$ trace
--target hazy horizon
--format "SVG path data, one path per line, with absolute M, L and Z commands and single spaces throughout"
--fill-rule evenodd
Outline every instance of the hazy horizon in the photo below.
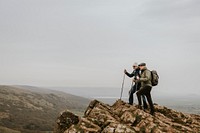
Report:
M 32 92 L 42 94 L 61 94 L 66 95 L 63 93 L 67 93 L 66 96 L 67 100 L 69 97 L 67 96 L 73 97 L 73 95 L 82 97 L 83 98 L 87 98 L 88 100 L 92 100 L 96 99 L 106 104 L 113 105 L 119 98 L 120 100 L 120 95 L 118 91 L 120 89 L 112 88 L 103 88 L 99 87 L 95 88 L 88 88 L 74 87 L 76 88 L 70 87 L 49 87 L 51 88 L 34 86 L 20 85 L 12 85 L 11 88 L 15 87 L 20 89 L 27 89 L 29 93 Z M 179 111 L 186 113 L 199 114 L 200 114 L 200 105 L 199 100 L 200 102 L 200 96 L 197 94 L 177 95 L 173 95 L 167 94 L 161 90 L 159 90 L 153 89 L 152 92 L 153 102 L 156 104 Z M 128 88 L 124 88 L 123 97 L 122 95 L 122 100 L 128 103 Z M 134 94 L 134 104 L 138 104 L 138 101 L 136 97 L 136 94 Z M 0 85 L 3 88 L 9 88 L 9 86 L 3 87 L 5 86 Z M 26 90 L 23 91 L 26 92 Z M 92 91 L 95 90 L 97 91 Z
M 200 81 L 198 68 L 200 67 L 200 51 L 200 42 L 199 33 L 200 29 L 199 25 L 200 21 L 200 0 L 170 0 L 158 1 L 154 0 L 150 1 L 146 0 L 142 1 L 130 0 L 125 1 L 119 0 L 100 0 L 75 0 L 62 0 L 58 1 L 54 0 L 36 0 L 32 1 L 20 0 L 4 0 L 0 2 L 0 14 L 1 18 L 0 25 L 0 58 L 1 62 L 0 69 L 0 84 L 13 85 L 12 84 L 50 87 L 54 86 L 63 87 L 69 86 L 74 87 L 85 87 L 87 92 L 87 87 L 94 88 L 98 87 L 113 88 L 117 88 L 117 94 L 120 90 L 123 76 L 123 70 L 127 69 L 128 72 L 132 72 L 132 64 L 135 62 L 146 62 L 148 68 L 157 70 L 160 77 L 159 85 L 154 88 L 167 93 L 166 95 L 175 95 L 199 94 L 200 90 Z M 131 79 L 126 76 L 125 83 L 125 88 L 129 89 L 131 84 Z M 95 94 L 99 92 L 94 89 L 88 89 Z M 157 91 L 152 91 L 152 93 L 157 93 Z M 113 93 L 108 91 L 109 95 Z

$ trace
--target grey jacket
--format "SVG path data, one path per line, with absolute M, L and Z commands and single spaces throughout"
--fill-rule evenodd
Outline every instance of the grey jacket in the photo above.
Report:
M 151 74 L 150 70 L 149 70 L 145 67 L 141 72 L 141 78 L 136 82 L 141 82 L 141 87 L 147 86 L 151 86 L 152 88 L 151 77 L 152 79 Z

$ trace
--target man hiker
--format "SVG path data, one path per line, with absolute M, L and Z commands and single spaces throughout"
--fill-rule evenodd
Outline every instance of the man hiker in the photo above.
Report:
M 134 77 L 134 80 L 136 80 L 140 78 L 140 70 L 136 62 L 135 64 L 134 62 L 133 67 L 133 72 L 131 74 L 126 71 L 126 70 L 125 68 L 124 72 L 127 76 L 131 78 Z M 129 104 L 131 104 L 132 105 L 134 100 L 134 96 L 133 98 L 134 93 L 140 89 L 141 85 L 141 83 L 135 83 L 135 84 L 131 86 L 131 88 L 129 92 Z M 146 100 L 144 95 L 142 95 L 144 108 L 145 110 L 147 107 L 147 105 Z
M 141 83 L 141 87 L 136 94 L 137 94 L 137 95 L 139 106 L 140 109 L 142 104 L 141 101 L 141 95 L 145 95 L 150 106 L 150 112 L 153 116 L 154 114 L 154 108 L 150 92 L 151 92 L 152 87 L 151 78 L 152 78 L 151 75 L 151 71 L 147 69 L 146 65 L 145 63 L 141 63 L 140 65 L 139 63 L 139 67 L 141 71 L 141 76 L 140 78 L 135 80 L 134 78 L 135 83 Z

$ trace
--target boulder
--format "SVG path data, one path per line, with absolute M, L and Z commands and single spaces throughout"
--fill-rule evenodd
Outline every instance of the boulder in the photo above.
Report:
M 200 115 L 195 115 L 185 114 L 181 112 L 175 111 L 159 105 L 154 105 L 156 111 L 155 115 L 151 115 L 148 110 L 144 110 L 140 109 L 135 105 L 130 105 L 125 102 L 121 100 L 118 100 L 111 106 L 97 100 L 92 100 L 85 112 L 83 117 L 79 117 L 76 115 L 68 111 L 65 111 L 61 113 L 57 120 L 57 124 L 54 133 L 131 133 L 140 132 L 148 133 L 177 132 L 179 133 L 184 132 L 189 132 L 187 133 L 194 132 L 200 132 Z

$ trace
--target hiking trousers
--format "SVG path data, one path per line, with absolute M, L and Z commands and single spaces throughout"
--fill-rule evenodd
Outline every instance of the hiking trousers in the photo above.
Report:
M 131 104 L 131 106 L 134 102 L 134 93 L 138 90 L 140 89 L 140 85 L 138 84 L 137 86 L 135 83 L 134 87 L 133 85 L 130 91 L 129 98 L 129 104 Z M 145 95 L 141 95 L 143 100 L 143 104 L 144 108 L 147 108 L 147 105 Z
M 150 106 L 151 112 L 152 113 L 154 113 L 154 108 L 153 103 L 150 92 L 151 92 L 152 87 L 150 86 L 143 86 L 145 87 L 141 87 L 140 90 L 135 94 L 137 94 L 138 102 L 140 106 L 142 105 L 141 96 L 141 95 L 145 95 Z

